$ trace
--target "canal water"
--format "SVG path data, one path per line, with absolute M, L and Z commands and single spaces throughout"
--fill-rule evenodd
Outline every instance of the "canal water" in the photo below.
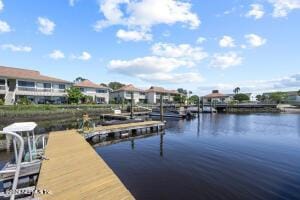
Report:
M 220 114 L 202 114 L 200 118 L 189 121 L 181 120 L 167 120 L 167 128 L 164 135 L 155 135 L 150 137 L 123 142 L 103 147 L 96 147 L 96 150 L 119 177 L 126 186 L 137 199 L 145 200 L 168 199 L 172 200 L 179 199 L 231 200 L 264 199 L 268 200 L 291 199 L 300 200 L 300 115 L 286 114 L 252 114 L 248 115 Z

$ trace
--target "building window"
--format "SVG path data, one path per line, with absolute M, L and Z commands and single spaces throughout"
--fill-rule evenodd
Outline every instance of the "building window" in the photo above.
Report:
M 63 84 L 59 84 L 59 89 L 65 89 L 67 87 Z
M 84 88 L 80 88 L 80 91 L 83 92 L 84 92 Z
M 107 93 L 107 90 L 102 89 L 98 89 L 97 88 L 96 93 Z
M 46 88 L 51 88 L 51 83 L 43 83 L 43 87 Z
M 5 80 L 4 79 L 0 79 L 0 85 L 5 85 Z
M 35 82 L 23 81 L 18 81 L 18 86 L 25 87 L 35 87 Z

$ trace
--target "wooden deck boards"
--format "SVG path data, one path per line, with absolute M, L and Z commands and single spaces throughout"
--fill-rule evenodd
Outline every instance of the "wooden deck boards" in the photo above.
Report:
M 139 122 L 123 124 L 114 125 L 104 126 L 100 126 L 95 128 L 95 131 L 106 131 L 111 130 L 126 129 L 136 127 L 151 126 L 158 125 L 162 125 L 163 123 L 164 122 L 156 121 L 146 121 L 142 122 Z
M 72 200 L 109 199 L 113 200 L 130 199 L 135 199 L 119 179 L 103 160 L 95 151 L 84 139 L 83 137 L 74 130 L 67 131 L 55 132 L 50 133 L 48 143 L 46 148 L 45 155 L 49 160 L 44 160 L 42 164 L 37 186 L 38 189 L 46 189 L 52 193 L 47 195 L 36 195 L 43 200 L 61 200 Z

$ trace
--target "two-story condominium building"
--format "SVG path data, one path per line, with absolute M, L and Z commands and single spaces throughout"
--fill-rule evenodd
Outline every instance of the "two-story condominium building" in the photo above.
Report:
M 163 95 L 163 102 L 166 103 L 172 103 L 174 100 L 174 96 L 178 95 L 179 93 L 175 90 L 168 90 L 161 87 L 152 86 L 147 90 L 146 91 L 147 103 L 152 104 L 160 103 L 160 96 Z
M 19 98 L 25 97 L 35 103 L 62 103 L 66 102 L 66 95 L 67 97 L 66 89 L 70 87 L 72 83 L 64 80 L 43 75 L 39 71 L 8 67 L 0 66 L 0 98 L 3 98 L 5 100 L 5 104 L 12 104 L 18 101 Z
M 83 80 L 85 81 L 79 82 L 74 84 L 74 87 L 80 88 L 81 92 L 85 95 L 90 96 L 92 97 L 94 102 L 99 103 L 108 103 L 109 101 L 109 96 L 110 88 L 106 87 L 105 86 L 96 84 L 88 80 Z
M 219 93 L 219 91 L 217 90 L 213 90 L 212 93 L 207 95 L 203 97 L 203 102 L 206 103 L 216 102 L 217 103 L 227 103 L 232 100 L 232 97 L 230 95 Z
M 110 97 L 112 99 L 116 102 L 118 103 L 125 102 L 130 102 L 131 100 L 131 94 L 133 93 L 134 104 L 135 103 L 145 103 L 146 101 L 146 95 L 144 90 L 137 88 L 131 84 L 130 85 L 126 85 L 115 91 L 111 92 Z

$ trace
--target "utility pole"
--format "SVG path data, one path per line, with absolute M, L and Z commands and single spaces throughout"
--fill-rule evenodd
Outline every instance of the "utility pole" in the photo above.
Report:
M 200 112 L 200 96 L 198 96 L 197 106 L 198 116 L 199 118 Z

